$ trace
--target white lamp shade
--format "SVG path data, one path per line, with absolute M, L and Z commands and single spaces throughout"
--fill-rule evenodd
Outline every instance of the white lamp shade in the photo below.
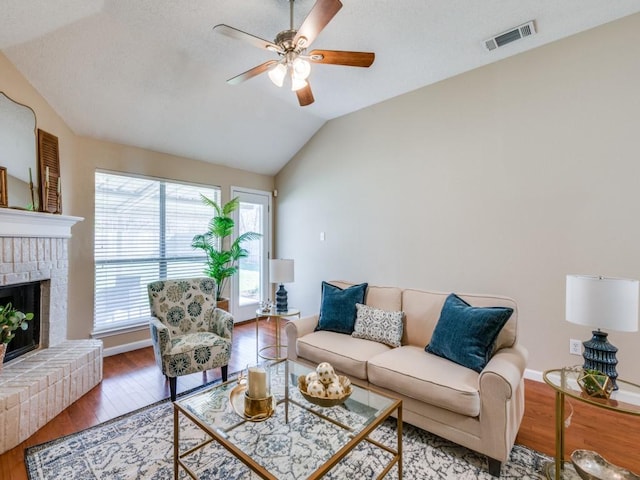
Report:
M 566 282 L 566 320 L 572 323 L 615 331 L 633 332 L 638 330 L 639 292 L 639 280 L 608 278 L 595 276 L 567 275 Z
M 269 261 L 269 273 L 270 283 L 290 283 L 294 281 L 294 261 L 291 259 L 274 259 Z
M 292 67 L 293 71 L 292 74 L 294 78 L 302 80 L 306 80 L 309 76 L 311 71 L 311 67 L 309 62 L 299 57 L 293 61 Z
M 276 86 L 281 87 L 283 86 L 284 79 L 287 72 L 286 66 L 281 63 L 279 63 L 268 71 L 268 75 L 271 80 Z

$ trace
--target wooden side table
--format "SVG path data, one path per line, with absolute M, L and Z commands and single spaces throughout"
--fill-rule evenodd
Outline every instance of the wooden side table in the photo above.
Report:
M 618 390 L 614 391 L 608 399 L 590 397 L 582 392 L 576 380 L 582 371 L 582 366 L 577 366 L 545 371 L 543 375 L 544 381 L 555 390 L 555 428 L 556 446 L 555 461 L 545 465 L 544 471 L 547 479 L 554 480 L 580 478 L 573 468 L 572 462 L 564 460 L 564 451 L 565 395 L 582 402 L 616 412 L 640 416 L 640 386 L 623 380 L 617 379 Z
M 265 311 L 258 309 L 256 312 L 256 361 L 258 362 L 260 358 L 267 360 L 282 360 L 287 357 L 282 357 L 282 349 L 287 347 L 281 344 L 281 318 L 296 316 L 300 319 L 300 310 L 296 309 L 290 309 L 285 312 L 276 312 L 275 310 Z M 259 342 L 259 319 L 263 317 L 268 317 L 268 320 L 275 319 L 276 325 L 276 334 L 275 344 L 265 346 L 260 349 Z M 271 356 L 261 353 L 264 351 L 269 349 L 275 349 L 275 356 Z

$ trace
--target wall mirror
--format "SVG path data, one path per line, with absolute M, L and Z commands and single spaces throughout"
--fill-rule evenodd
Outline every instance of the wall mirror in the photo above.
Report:
M 12 207 L 39 210 L 32 205 L 37 207 L 38 197 L 38 178 L 36 128 L 36 116 L 34 111 L 29 107 L 14 101 L 5 94 L 0 91 L 0 166 L 6 167 L 6 191 L 8 199 L 8 206 Z M 29 187 L 30 177 L 30 171 L 32 176 L 33 188 L 33 197 Z

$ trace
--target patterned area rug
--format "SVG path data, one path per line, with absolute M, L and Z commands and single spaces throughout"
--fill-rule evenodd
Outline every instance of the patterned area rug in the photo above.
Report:
M 25 462 L 30 480 L 147 479 L 173 479 L 173 405 L 166 400 L 88 429 L 47 443 L 29 448 L 25 453 Z M 403 477 L 407 479 L 494 479 L 487 473 L 486 457 L 407 424 L 403 426 Z M 202 479 L 254 480 L 260 478 L 218 444 L 213 442 L 191 458 L 191 466 Z M 375 479 L 389 461 L 384 451 L 364 442 L 324 477 L 330 479 Z M 540 479 L 543 464 L 551 459 L 546 456 L 517 444 L 513 449 L 508 463 L 502 467 L 502 479 Z M 201 431 L 181 415 L 181 452 L 205 438 Z M 291 444 L 273 442 L 262 447 L 277 470 L 277 463 L 290 461 Z M 394 448 L 397 436 L 395 420 L 389 419 L 371 437 Z M 292 469 L 301 473 L 300 477 L 289 474 L 280 478 L 307 478 L 303 469 Z M 385 478 L 398 478 L 395 466 Z M 287 455 L 282 455 L 281 449 L 287 449 Z M 188 478 L 181 470 L 181 478 Z M 282 470 L 290 473 L 291 467 Z

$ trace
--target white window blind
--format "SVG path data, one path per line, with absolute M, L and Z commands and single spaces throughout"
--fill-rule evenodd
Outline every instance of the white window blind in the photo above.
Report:
M 196 234 L 205 232 L 214 213 L 213 209 L 202 204 L 201 193 L 220 203 L 220 189 L 102 172 L 95 172 L 95 267 L 94 332 L 102 332 L 147 323 L 150 312 L 146 285 L 155 280 L 171 278 L 182 278 L 203 275 L 206 259 L 204 253 L 191 247 L 192 238 Z

